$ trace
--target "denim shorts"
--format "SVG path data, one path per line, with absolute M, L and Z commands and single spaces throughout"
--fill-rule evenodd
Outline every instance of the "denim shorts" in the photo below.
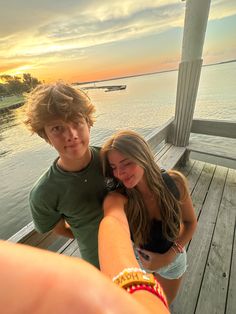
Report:
M 181 253 L 177 254 L 175 258 L 170 264 L 159 269 L 150 271 L 150 270 L 144 268 L 138 256 L 138 254 L 136 250 L 135 249 L 135 254 L 141 268 L 150 273 L 151 271 L 155 276 L 155 273 L 160 275 L 161 277 L 172 280 L 180 278 L 185 272 L 187 268 L 187 256 L 185 248 L 183 253 Z

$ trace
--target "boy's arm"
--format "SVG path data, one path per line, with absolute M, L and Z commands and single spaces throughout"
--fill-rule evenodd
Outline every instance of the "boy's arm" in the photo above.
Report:
M 55 226 L 53 229 L 53 233 L 54 232 L 59 235 L 70 238 L 74 238 L 74 236 L 72 232 L 68 223 L 62 218 Z

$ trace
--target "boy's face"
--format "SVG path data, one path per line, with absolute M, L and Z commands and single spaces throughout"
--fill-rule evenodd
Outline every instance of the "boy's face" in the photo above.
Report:
M 46 124 L 44 128 L 46 134 L 50 143 L 58 152 L 61 158 L 72 161 L 78 159 L 82 159 L 88 151 L 90 135 L 90 129 L 85 119 L 80 117 L 75 120 L 68 122 L 63 121 L 65 120 L 57 119 L 53 120 Z

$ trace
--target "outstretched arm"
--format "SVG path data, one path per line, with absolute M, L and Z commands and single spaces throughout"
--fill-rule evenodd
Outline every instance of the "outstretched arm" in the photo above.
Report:
M 126 200 L 123 196 L 116 193 L 112 193 L 104 200 L 104 217 L 99 228 L 99 258 L 101 270 L 103 273 L 112 278 L 121 272 L 126 268 L 139 268 L 139 265 L 135 257 L 132 243 L 130 237 L 129 227 L 124 210 L 124 207 Z M 147 291 L 141 290 L 133 293 L 132 295 L 135 300 L 146 308 L 151 313 L 170 313 L 159 298 Z
M 88 314 L 107 313 L 121 314 L 119 313 L 144 314 L 151 313 L 141 304 L 140 304 L 124 291 L 115 285 L 94 267 L 81 259 L 69 257 L 19 244 L 13 244 L 5 241 L 0 241 L 0 276 L 1 280 L 0 293 L 0 302 L 1 308 L 4 313 L 30 314 L 35 313 L 45 314 L 52 313 L 64 314 L 84 313 Z

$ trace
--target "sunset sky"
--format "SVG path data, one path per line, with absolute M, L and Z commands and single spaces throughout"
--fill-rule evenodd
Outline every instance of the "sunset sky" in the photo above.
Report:
M 1 7 L 0 16 L 0 74 L 8 74 L 13 75 L 28 73 L 46 82 L 61 79 L 68 82 L 89 81 L 152 72 L 177 68 L 180 60 L 184 20 L 185 2 L 178 0 L 66 0 L 9 0 L 5 1 L 0 0 Z M 204 63 L 206 64 L 236 59 L 236 0 L 212 0 L 203 55 Z

